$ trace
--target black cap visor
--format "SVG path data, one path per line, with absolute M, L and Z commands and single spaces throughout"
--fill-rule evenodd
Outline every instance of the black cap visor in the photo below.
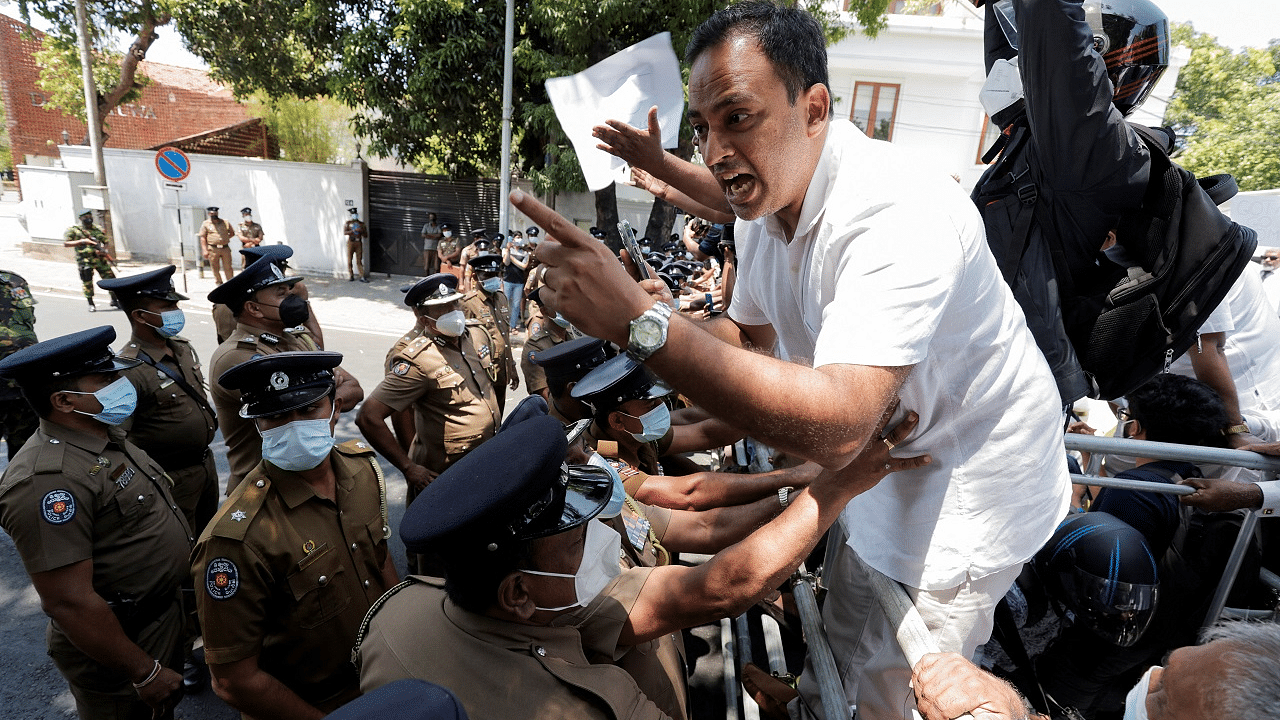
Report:
M 562 471 L 563 501 L 559 503 L 553 502 L 558 494 L 554 488 L 550 490 L 546 503 L 538 513 L 536 505 L 522 518 L 511 525 L 512 534 L 519 540 L 529 540 L 558 534 L 580 526 L 600 513 L 612 496 L 613 480 L 608 472 L 595 466 L 577 465 L 565 465 Z
M 335 382 L 330 379 L 316 381 L 291 388 L 283 392 L 274 392 L 261 397 L 246 397 L 246 401 L 239 412 L 240 417 L 248 419 L 283 414 L 314 403 L 331 392 L 335 386 Z

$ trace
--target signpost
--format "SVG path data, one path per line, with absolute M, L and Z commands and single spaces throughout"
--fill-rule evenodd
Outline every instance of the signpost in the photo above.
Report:
M 164 180 L 164 186 L 175 191 L 175 204 L 178 215 L 180 266 L 183 280 L 183 292 L 188 290 L 185 261 L 185 235 L 182 225 L 182 208 L 179 195 L 186 185 L 183 181 L 187 178 L 191 170 L 191 164 L 187 155 L 180 149 L 173 147 L 165 147 L 156 152 L 155 165 L 158 172 Z

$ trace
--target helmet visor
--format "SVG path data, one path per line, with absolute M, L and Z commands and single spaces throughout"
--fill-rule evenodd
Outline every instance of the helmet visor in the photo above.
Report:
M 1094 634 L 1120 647 L 1130 647 L 1140 639 L 1152 621 L 1158 602 L 1158 584 L 1135 584 L 1101 578 L 1076 568 L 1069 578 L 1063 578 L 1065 586 L 1073 588 L 1079 614 L 1078 620 L 1086 625 Z

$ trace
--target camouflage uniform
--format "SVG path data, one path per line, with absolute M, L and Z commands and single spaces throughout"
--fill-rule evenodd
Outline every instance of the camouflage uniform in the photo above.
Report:
M 71 243 L 83 240 L 92 240 L 95 244 L 74 246 L 76 261 L 82 283 L 85 298 L 91 302 L 94 296 L 93 272 L 97 272 L 100 278 L 106 279 L 115 277 L 107 259 L 109 252 L 106 237 L 103 231 L 94 224 L 86 228 L 81 225 L 74 225 L 64 232 L 64 243 Z
M 0 359 L 36 342 L 34 306 L 36 302 L 25 280 L 15 273 L 0 271 Z M 38 426 L 38 417 L 23 397 L 19 388 L 13 380 L 3 379 L 0 383 L 0 434 L 7 440 L 9 460 L 13 457 Z

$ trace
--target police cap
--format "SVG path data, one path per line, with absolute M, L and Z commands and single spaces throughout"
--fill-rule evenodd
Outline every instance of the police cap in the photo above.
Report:
M 278 264 L 265 256 L 255 261 L 241 272 L 213 289 L 207 296 L 210 302 L 226 304 L 234 309 L 241 306 L 243 302 L 250 299 L 255 292 L 280 284 L 292 284 L 302 280 L 301 276 L 285 276 Z
M 40 342 L 22 349 L 0 360 L 0 378 L 14 379 L 20 383 L 37 382 L 92 373 L 109 373 L 137 366 L 142 361 L 116 356 L 109 346 L 116 338 L 116 330 L 111 326 L 101 326 Z
M 540 232 L 539 228 L 535 226 L 531 226 L 526 229 L 525 235 L 531 237 L 535 237 L 539 236 Z
M 487 236 L 486 230 L 483 228 L 472 229 L 470 236 L 473 238 L 486 238 Z
M 252 208 L 247 206 L 240 209 L 241 215 L 246 214 L 252 214 Z
M 570 393 L 571 397 L 589 404 L 598 413 L 607 412 L 630 400 L 660 398 L 670 394 L 672 390 L 650 373 L 643 364 L 638 363 L 625 354 L 620 354 L 592 370 L 579 380 Z
M 217 212 L 219 211 L 219 207 L 217 206 L 209 206 L 206 208 L 207 212 Z
M 354 207 L 350 207 L 352 208 L 348 208 L 348 213 L 354 215 L 358 213 L 358 209 Z
M 282 268 L 288 267 L 287 259 L 294 254 L 293 247 L 286 245 L 279 244 L 275 245 L 263 245 L 241 248 L 238 252 L 251 263 L 265 257 Z
M 545 399 L 539 394 L 535 393 L 524 398 L 503 421 L 497 432 L 502 432 L 517 424 L 536 417 L 549 415 L 549 407 Z
M 254 418 L 285 413 L 305 406 L 329 394 L 337 386 L 333 369 L 342 361 L 342 354 L 330 351 L 300 351 L 279 353 L 261 356 L 232 367 L 217 379 L 225 389 L 240 391 L 243 405 L 238 415 L 243 418 Z
M 484 253 L 470 259 L 467 263 L 472 267 L 473 271 L 497 273 L 501 271 L 501 256 L 493 253 Z
M 406 291 L 404 302 L 409 307 L 438 305 L 451 302 L 463 297 L 462 293 L 457 292 L 458 278 L 450 273 L 437 273 L 421 279 Z
M 608 359 L 605 348 L 606 341 L 588 336 L 584 336 L 546 349 L 531 352 L 529 356 L 530 361 L 543 368 L 546 377 L 575 381 L 602 364 Z
M 176 269 L 173 264 L 159 269 L 131 276 L 98 280 L 97 285 L 103 289 L 114 293 L 119 297 L 143 296 L 168 301 L 188 300 L 187 297 L 176 292 L 172 279 Z
M 540 296 L 540 292 L 543 286 L 540 286 L 529 293 L 526 296 L 529 301 L 535 302 L 542 306 L 542 301 Z
M 494 550 L 509 543 L 553 535 L 578 527 L 597 515 L 608 502 L 613 488 L 607 473 L 578 473 L 564 463 L 567 449 L 563 425 L 551 416 L 531 418 L 486 441 L 449 467 L 421 492 L 405 512 L 399 532 L 408 552 L 425 553 L 445 547 Z

